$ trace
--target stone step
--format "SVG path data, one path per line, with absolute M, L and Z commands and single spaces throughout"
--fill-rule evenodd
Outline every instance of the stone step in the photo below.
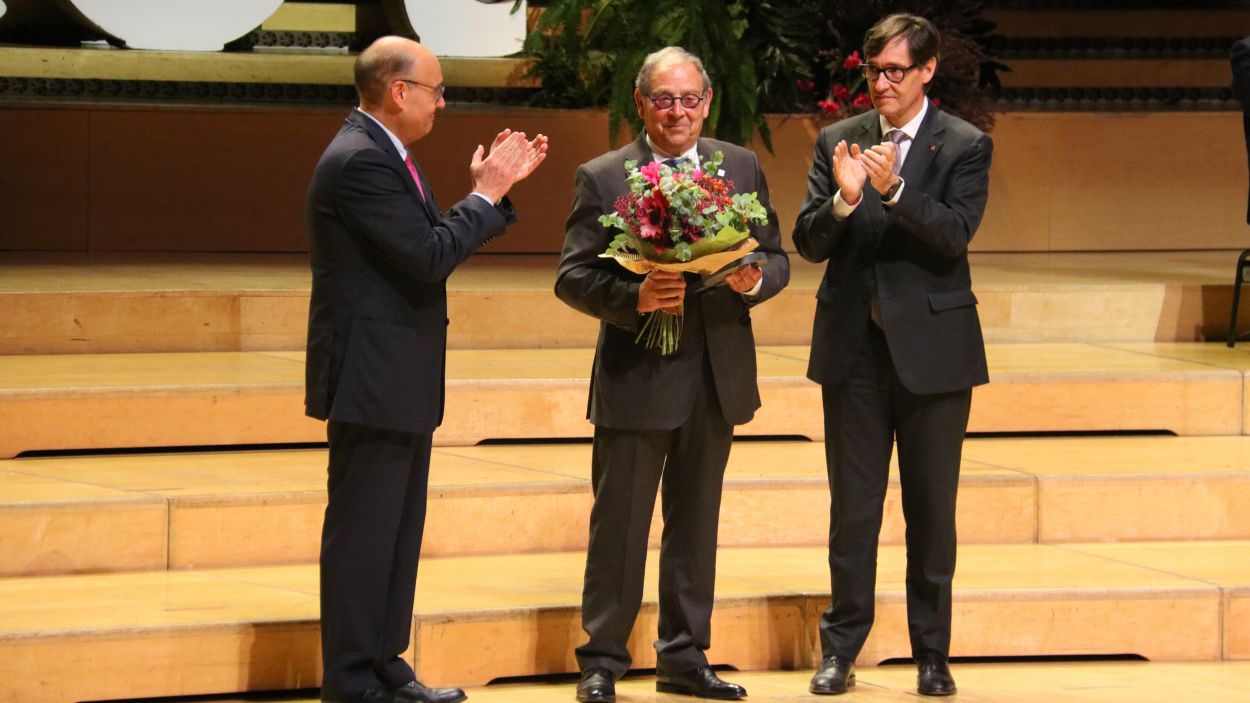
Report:
M 0 260 L 0 354 L 32 354 L 298 350 L 305 346 L 310 280 L 306 255 L 79 255 L 7 253 Z M 979 312 L 988 342 L 1122 342 L 1189 341 L 1222 337 L 1227 329 L 1235 251 L 1092 254 L 973 254 L 972 262 Z M 597 341 L 598 323 L 561 302 L 553 294 L 557 256 L 480 255 L 471 259 L 449 279 L 449 346 L 462 349 L 590 347 Z M 781 294 L 752 311 L 758 345 L 801 345 L 809 343 L 817 290 L 824 268 L 791 255 L 791 283 Z M 1242 327 L 1250 327 L 1250 306 L 1246 306 Z
M 319 677 L 317 567 L 303 565 L 244 569 L 0 579 L 0 696 L 7 700 L 66 701 L 240 692 L 317 686 Z M 955 588 L 953 657 L 1137 654 L 1153 661 L 1211 661 L 1250 658 L 1250 541 L 1105 543 L 963 546 Z M 443 685 L 481 685 L 500 677 L 576 672 L 572 647 L 580 640 L 579 609 L 584 554 L 568 553 L 424 559 L 418 581 L 411 661 L 421 679 Z M 813 667 L 819 659 L 815 625 L 829 598 L 826 550 L 816 547 L 725 548 L 719 551 L 711 662 L 752 670 Z M 889 546 L 880 551 L 876 626 L 859 659 L 864 666 L 910 655 L 905 615 L 903 547 Z M 635 668 L 653 667 L 657 554 L 651 553 L 643 608 L 630 643 Z M 73 676 L 31 674 L 72 670 Z
M 303 450 L 19 459 L 0 462 L 0 576 L 219 568 L 316 562 L 325 502 L 325 450 Z M 1111 437 L 972 439 L 965 444 L 957 531 L 964 544 L 1092 541 L 1250 539 L 1250 515 L 1238 508 L 1250 501 L 1250 437 Z M 584 550 L 591 502 L 589 444 L 436 447 L 432 460 L 429 510 L 422 553 L 430 557 Z M 724 547 L 819 546 L 827 541 L 829 497 L 821 442 L 740 441 L 731 453 L 721 514 L 720 542 Z M 896 466 L 887 495 L 881 543 L 894 546 L 904 541 Z M 660 517 L 652 522 L 652 547 L 659 547 Z
M 324 424 L 303 416 L 303 352 L 224 352 L 204 353 L 0 356 L 0 415 L 7 419 L 0 431 L 0 459 L 31 451 L 324 442 Z M 992 383 L 975 389 L 969 432 L 1166 431 L 1183 435 L 1243 434 L 1245 420 L 1243 386 L 1250 359 L 1245 347 L 1230 349 L 1221 344 L 994 344 L 986 346 Z M 591 437 L 592 426 L 584 419 L 593 349 L 449 350 L 445 420 L 433 439 L 438 446 L 464 446 L 488 440 L 528 440 Z M 763 406 L 753 421 L 737 429 L 740 436 L 823 438 L 820 387 L 806 379 L 808 347 L 759 347 L 758 372 Z

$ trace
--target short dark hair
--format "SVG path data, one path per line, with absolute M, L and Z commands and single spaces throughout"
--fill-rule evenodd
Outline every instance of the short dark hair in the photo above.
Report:
M 895 38 L 904 37 L 907 41 L 912 64 L 925 64 L 930 60 L 939 56 L 941 35 L 931 22 L 919 16 L 901 13 L 887 16 L 872 26 L 865 35 L 863 45 L 864 58 L 879 54 Z

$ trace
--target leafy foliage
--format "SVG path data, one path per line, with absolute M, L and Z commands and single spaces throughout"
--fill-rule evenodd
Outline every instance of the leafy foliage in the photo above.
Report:
M 910 12 L 927 17 L 944 33 L 940 68 L 929 93 L 947 109 L 986 129 L 994 124 L 989 102 L 975 84 L 981 67 L 991 61 L 978 40 L 994 27 L 980 18 L 981 0 L 797 0 L 549 0 L 526 41 L 525 52 L 536 60 L 529 72 L 543 84 L 530 101 L 536 105 L 567 108 L 608 107 L 610 124 L 609 140 L 615 143 L 623 123 L 635 132 L 642 127 L 633 102 L 634 78 L 646 54 L 668 45 L 682 46 L 702 58 L 716 93 L 704 131 L 732 143 L 746 144 L 757 130 L 764 145 L 771 149 L 766 112 L 819 112 L 817 101 L 830 94 L 844 59 L 860 47 L 864 33 L 875 21 L 894 12 Z

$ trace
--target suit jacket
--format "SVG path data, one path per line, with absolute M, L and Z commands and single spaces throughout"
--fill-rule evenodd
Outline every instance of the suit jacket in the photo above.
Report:
M 1232 83 L 1233 95 L 1241 104 L 1243 109 L 1243 127 L 1247 152 L 1248 164 L 1250 164 L 1250 37 L 1245 37 L 1235 42 L 1232 47 L 1230 56 L 1233 79 Z M 1247 222 L 1250 223 L 1250 197 L 1248 197 L 1247 214 Z
M 741 147 L 711 139 L 700 139 L 696 149 L 702 163 L 718 151 L 725 153 L 722 169 L 736 192 L 756 192 L 768 213 L 768 224 L 752 226 L 752 234 L 768 257 L 758 298 L 750 302 L 724 285 L 696 294 L 699 276 L 687 275 L 683 333 L 678 349 L 667 357 L 634 341 L 644 319 L 636 310 L 639 287 L 644 277 L 627 271 L 614 260 L 599 258 L 615 235 L 599 224 L 598 217 L 610 211 L 616 199 L 629 193 L 624 165 L 629 159 L 644 164 L 653 158 L 643 134 L 632 143 L 582 164 L 576 174 L 574 199 L 555 287 L 556 295 L 571 307 L 601 320 L 588 405 L 588 418 L 598 426 L 631 430 L 667 430 L 682 425 L 703 382 L 704 353 L 710 358 L 716 391 L 725 419 L 734 425 L 750 421 L 760 404 L 750 307 L 778 293 L 789 281 L 789 261 L 781 247 L 776 215 L 770 204 L 767 185 L 756 155 Z
M 432 433 L 442 419 L 447 317 L 445 279 L 478 247 L 504 230 L 516 218 L 507 200 L 496 207 L 472 194 L 441 215 L 427 182 L 425 201 L 387 134 L 367 115 L 353 110 L 316 165 L 308 194 L 306 211 L 312 273 L 306 369 L 306 413 L 313 417 L 413 433 Z
M 928 394 L 964 389 L 988 382 L 983 340 L 970 278 L 966 249 L 981 220 L 987 200 L 992 141 L 969 123 L 930 106 L 900 171 L 905 185 L 897 204 L 887 209 L 870 183 L 866 183 L 861 201 L 848 219 L 840 219 L 834 214 L 832 197 L 838 190 L 832 174 L 832 151 L 841 139 L 865 149 L 882 141 L 879 116 L 875 110 L 823 128 L 819 136 L 808 181 L 809 190 L 793 234 L 798 253 L 811 262 L 829 262 L 818 289 L 808 376 L 817 383 L 838 385 L 846 379 L 866 334 L 872 291 L 877 292 L 884 331 L 894 365 L 904 386 L 913 393 Z

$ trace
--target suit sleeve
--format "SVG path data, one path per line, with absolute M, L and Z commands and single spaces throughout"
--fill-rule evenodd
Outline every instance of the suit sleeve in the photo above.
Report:
M 918 188 L 905 188 L 898 201 L 888 212 L 886 224 L 901 227 L 901 235 L 914 238 L 939 255 L 948 258 L 963 256 L 982 219 L 988 198 L 989 176 L 992 154 L 992 142 L 987 135 L 979 134 L 952 169 L 945 190 L 940 199 Z
M 842 218 L 835 214 L 833 196 L 838 191 L 832 176 L 832 150 L 841 137 L 824 128 L 818 138 L 814 150 L 812 166 L 808 175 L 808 191 L 798 217 L 792 237 L 798 252 L 805 260 L 816 263 L 828 260 L 844 239 L 860 233 L 862 241 L 856 247 L 875 246 L 884 222 L 880 197 L 874 189 L 867 187 L 863 190 L 860 201 L 848 217 Z
M 503 232 L 507 224 L 516 219 L 508 202 L 493 206 L 481 198 L 471 195 L 455 205 L 438 222 L 433 222 L 407 189 L 398 170 L 388 162 L 389 156 L 381 150 L 366 149 L 355 152 L 344 164 L 338 175 L 336 190 L 338 212 L 351 230 L 360 234 L 385 264 L 419 281 L 432 282 L 445 279 L 482 244 Z
M 782 247 L 777 215 L 771 205 L 769 191 L 765 175 L 756 156 L 752 152 L 751 156 L 755 175 L 756 191 L 760 204 L 765 208 L 767 215 L 767 224 L 751 226 L 751 234 L 759 243 L 758 251 L 763 252 L 767 257 L 767 262 L 763 270 L 762 284 L 757 295 L 746 299 L 749 305 L 756 305 L 774 296 L 788 284 L 790 275 L 789 259 Z
M 566 238 L 557 273 L 555 293 L 564 302 L 576 310 L 614 325 L 633 330 L 638 328 L 640 316 L 637 312 L 637 302 L 642 276 L 629 272 L 614 260 L 599 257 L 607 248 L 613 236 L 597 221 L 599 217 L 607 212 L 610 204 L 605 203 L 596 178 L 589 171 L 585 165 L 576 172 L 574 199 L 571 213 L 566 223 Z

